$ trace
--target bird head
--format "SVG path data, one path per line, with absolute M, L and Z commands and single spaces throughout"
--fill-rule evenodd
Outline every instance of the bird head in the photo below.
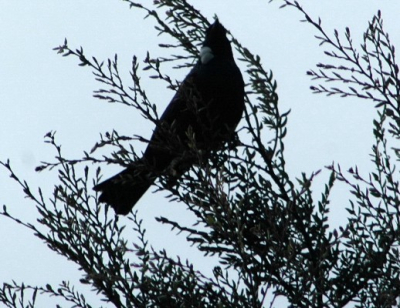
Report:
M 226 36 L 226 30 L 217 18 L 214 23 L 206 30 L 206 36 L 202 47 L 200 53 L 201 63 L 206 64 L 215 57 L 220 57 L 228 59 L 233 59 L 233 55 L 229 40 Z

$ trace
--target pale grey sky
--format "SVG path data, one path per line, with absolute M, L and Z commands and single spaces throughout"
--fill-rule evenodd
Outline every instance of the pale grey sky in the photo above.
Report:
M 0 160 L 10 158 L 15 171 L 35 188 L 41 186 L 49 197 L 56 173 L 35 173 L 34 168 L 43 160 L 51 160 L 55 153 L 49 146 L 43 143 L 43 136 L 50 130 L 57 130 L 57 138 L 68 158 L 80 157 L 84 150 L 89 150 L 98 138 L 99 133 L 115 129 L 126 135 L 141 134 L 150 135 L 152 130 L 134 110 L 118 105 L 107 104 L 92 97 L 92 92 L 102 86 L 95 81 L 89 69 L 77 66 L 77 59 L 71 57 L 63 58 L 51 50 L 67 39 L 71 47 L 83 47 L 87 55 L 94 55 L 101 61 L 119 54 L 120 70 L 127 77 L 133 54 L 143 60 L 148 49 L 154 56 L 161 51 L 156 47 L 159 41 L 151 19 L 143 20 L 144 12 L 127 8 L 127 4 L 115 0 L 63 1 L 0 1 L 0 141 Z M 277 82 L 282 112 L 291 108 L 286 141 L 286 159 L 289 171 L 295 176 L 320 169 L 334 161 L 341 164 L 346 169 L 356 164 L 368 171 L 372 136 L 372 119 L 375 113 L 372 103 L 358 100 L 313 95 L 309 89 L 311 82 L 305 71 L 326 59 L 314 36 L 317 32 L 309 25 L 298 21 L 303 17 L 293 9 L 278 10 L 278 3 L 269 4 L 265 1 L 202 0 L 193 2 L 210 20 L 216 13 L 222 22 L 242 44 L 261 57 L 265 68 L 272 69 Z M 0 216 L 0 272 L 1 282 L 13 280 L 34 284 L 57 283 L 63 280 L 75 281 L 80 277 L 75 266 L 52 252 L 28 231 Z M 317 1 L 302 1 L 307 11 L 314 17 L 320 17 L 328 30 L 336 28 L 341 32 L 347 25 L 351 29 L 355 42 L 359 43 L 363 32 L 378 9 L 382 10 L 385 26 L 394 44 L 400 46 L 399 20 L 400 1 L 351 0 Z M 152 194 L 153 188 L 136 206 L 147 227 L 148 236 L 158 249 L 176 240 L 176 233 L 155 222 L 154 216 L 183 217 L 187 212 L 183 206 L 166 203 L 163 194 Z M 30 201 L 23 198 L 23 194 L 4 169 L 0 169 L 0 206 L 7 204 L 9 211 L 31 222 L 37 214 Z M 149 95 L 161 112 L 174 94 L 156 82 L 145 80 Z M 343 217 L 347 194 L 339 186 L 335 191 L 332 206 L 332 225 L 338 225 Z M 179 253 L 185 257 L 195 255 L 194 249 L 187 246 L 181 234 L 181 245 L 166 247 L 173 255 Z M 105 177 L 118 171 L 118 167 L 102 166 Z M 317 180 L 321 185 L 328 179 L 328 172 L 324 171 Z M 170 72 L 177 79 L 183 78 L 187 71 Z M 200 269 L 210 267 L 202 262 L 198 263 Z M 243 72 L 245 67 L 239 62 Z

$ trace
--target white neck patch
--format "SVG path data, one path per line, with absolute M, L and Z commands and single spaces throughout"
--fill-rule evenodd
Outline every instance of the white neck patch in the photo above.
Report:
M 215 57 L 214 56 L 211 48 L 207 47 L 202 47 L 200 51 L 200 57 L 202 64 L 206 64 L 211 60 Z

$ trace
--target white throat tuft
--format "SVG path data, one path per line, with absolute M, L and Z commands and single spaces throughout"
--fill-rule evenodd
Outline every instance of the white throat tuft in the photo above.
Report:
M 200 51 L 200 57 L 202 64 L 206 64 L 211 60 L 215 57 L 214 56 L 211 48 L 207 47 L 202 47 Z

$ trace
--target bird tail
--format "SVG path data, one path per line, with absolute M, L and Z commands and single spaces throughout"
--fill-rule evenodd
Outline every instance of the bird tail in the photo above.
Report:
M 136 171 L 132 168 L 127 168 L 118 174 L 95 186 L 93 189 L 100 192 L 99 202 L 109 204 L 114 209 L 117 214 L 127 215 L 138 201 L 152 184 L 153 181 L 147 177 L 138 175 Z

